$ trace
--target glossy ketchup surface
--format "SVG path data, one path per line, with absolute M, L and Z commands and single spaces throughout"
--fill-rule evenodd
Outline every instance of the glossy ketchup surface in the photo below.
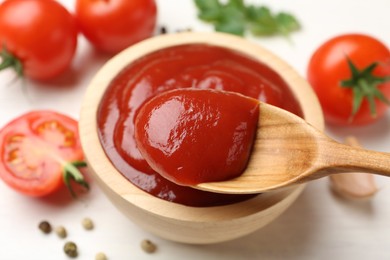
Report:
M 208 206 L 223 205 L 244 200 L 251 196 L 237 195 L 217 194 L 196 190 L 189 187 L 181 186 L 169 181 L 155 172 L 148 164 L 141 154 L 137 147 L 134 130 L 135 119 L 139 110 L 146 101 L 163 92 L 179 88 L 212 89 L 236 92 L 282 108 L 301 116 L 302 112 L 298 103 L 288 86 L 278 74 L 262 63 L 244 55 L 225 48 L 203 44 L 189 44 L 166 48 L 149 54 L 131 63 L 116 76 L 107 89 L 101 101 L 97 115 L 99 137 L 106 154 L 113 164 L 128 180 L 141 189 L 159 198 L 178 203 L 191 206 Z
M 152 98 L 142 106 L 137 114 L 135 124 L 135 137 L 138 148 L 145 159 L 154 170 L 169 180 L 180 185 L 190 186 L 200 183 L 226 180 L 240 175 L 246 167 L 251 151 L 256 132 L 259 115 L 259 101 L 248 97 L 231 92 L 201 89 L 191 89 L 187 88 L 164 92 Z

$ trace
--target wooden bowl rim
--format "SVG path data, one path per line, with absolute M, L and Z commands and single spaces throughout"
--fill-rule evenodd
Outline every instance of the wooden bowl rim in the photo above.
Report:
M 135 186 L 117 171 L 105 154 L 98 136 L 96 120 L 97 111 L 100 101 L 112 79 L 126 66 L 133 61 L 147 54 L 163 48 L 190 43 L 203 43 L 228 48 L 245 54 L 267 65 L 280 75 L 291 88 L 302 108 L 305 119 L 320 130 L 324 130 L 324 119 L 318 100 L 308 83 L 288 64 L 258 44 L 237 36 L 220 33 L 203 33 L 188 32 L 184 33 L 161 35 L 146 40 L 132 46 L 110 59 L 97 73 L 91 81 L 87 89 L 82 105 L 79 124 L 81 141 L 88 164 L 99 184 L 105 191 L 116 195 L 123 199 L 120 203 L 128 203 L 138 208 L 160 216 L 181 221 L 204 222 L 236 219 L 253 215 L 271 208 L 302 188 L 293 188 L 267 193 L 242 202 L 223 206 L 211 207 L 191 207 L 170 202 L 157 198 L 143 191 Z

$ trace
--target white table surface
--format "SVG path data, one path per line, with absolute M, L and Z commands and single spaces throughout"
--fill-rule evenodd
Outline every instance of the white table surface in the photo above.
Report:
M 72 202 L 55 199 L 37 199 L 26 197 L 15 192 L 0 181 L 0 260 L 37 259 L 69 259 L 61 252 L 64 242 L 53 234 L 45 236 L 37 228 L 38 223 L 45 218 L 55 225 L 64 225 L 69 231 L 68 239 L 76 242 L 79 246 L 80 255 L 77 259 L 93 259 L 97 251 L 104 251 L 110 259 L 175 259 L 390 259 L 390 181 L 382 177 L 376 179 L 381 190 L 372 200 L 365 202 L 353 202 L 340 199 L 330 192 L 328 180 L 324 179 L 310 183 L 305 191 L 285 214 L 264 228 L 243 238 L 221 244 L 201 246 L 179 244 L 161 239 L 142 230 L 126 218 L 112 206 L 93 181 L 91 191 L 82 201 Z M 325 40 L 340 33 L 357 32 L 367 33 L 377 37 L 390 46 L 390 0 L 337 0 L 317 1 L 297 0 L 293 1 L 279 0 L 264 0 L 252 2 L 267 4 L 275 10 L 284 10 L 293 12 L 303 24 L 303 30 L 292 35 L 293 45 L 282 38 L 262 39 L 248 38 L 259 43 L 282 57 L 304 76 L 309 57 L 315 49 Z M 16 116 L 33 109 L 53 109 L 77 118 L 86 85 L 97 70 L 109 58 L 105 55 L 97 54 L 81 36 L 78 49 L 71 71 L 59 79 L 49 83 L 42 84 L 26 81 L 26 93 L 22 89 L 21 82 L 11 83 L 14 74 L 8 71 L 0 74 L 0 126 Z M 158 0 L 159 15 L 158 23 L 167 27 L 169 31 L 188 28 L 198 31 L 211 31 L 211 27 L 197 20 L 195 8 L 191 0 Z M 384 119 L 371 126 L 359 128 L 328 128 L 327 132 L 336 139 L 340 140 L 349 134 L 355 135 L 366 148 L 390 152 L 390 112 Z M 152 239 L 158 246 L 158 251 L 152 255 L 145 254 L 140 248 L 139 243 L 144 238 Z M 81 227 L 80 220 L 88 215 L 94 220 L 96 227 L 93 231 L 84 231 Z M 74 0 L 61 0 L 69 9 L 73 10 Z

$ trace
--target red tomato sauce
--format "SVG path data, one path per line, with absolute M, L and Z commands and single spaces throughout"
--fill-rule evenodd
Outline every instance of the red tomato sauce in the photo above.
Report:
M 139 151 L 151 167 L 153 169 L 167 179 L 184 186 L 190 186 L 206 182 L 222 181 L 236 177 L 243 172 L 249 159 L 256 133 L 259 114 L 259 101 L 236 93 L 204 89 L 185 88 L 164 92 L 155 96 L 143 105 L 137 114 L 135 124 L 135 137 Z
M 97 115 L 97 120 L 100 140 L 107 155 L 113 164 L 128 180 L 141 189 L 159 198 L 186 205 L 203 207 L 208 206 L 224 205 L 244 200 L 253 196 L 241 195 L 218 194 L 196 190 L 192 188 L 178 185 L 162 177 L 151 168 L 138 150 L 134 133 L 135 129 L 134 125 L 137 112 L 144 103 L 159 93 L 180 88 L 212 89 L 236 92 L 282 108 L 302 117 L 302 111 L 297 101 L 288 86 L 280 76 L 266 65 L 243 54 L 221 47 L 203 44 L 188 44 L 163 49 L 149 54 L 131 63 L 114 78 L 103 97 Z

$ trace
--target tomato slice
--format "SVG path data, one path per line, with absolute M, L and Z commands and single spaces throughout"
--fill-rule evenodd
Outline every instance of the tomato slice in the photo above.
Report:
M 79 138 L 77 121 L 65 115 L 51 111 L 40 110 L 30 112 L 19 117 L 10 122 L 0 130 L 0 176 L 9 186 L 22 193 L 33 196 L 45 196 L 59 189 L 64 183 L 70 187 L 69 180 L 73 179 L 86 187 L 88 186 L 75 166 L 82 165 L 83 154 Z

